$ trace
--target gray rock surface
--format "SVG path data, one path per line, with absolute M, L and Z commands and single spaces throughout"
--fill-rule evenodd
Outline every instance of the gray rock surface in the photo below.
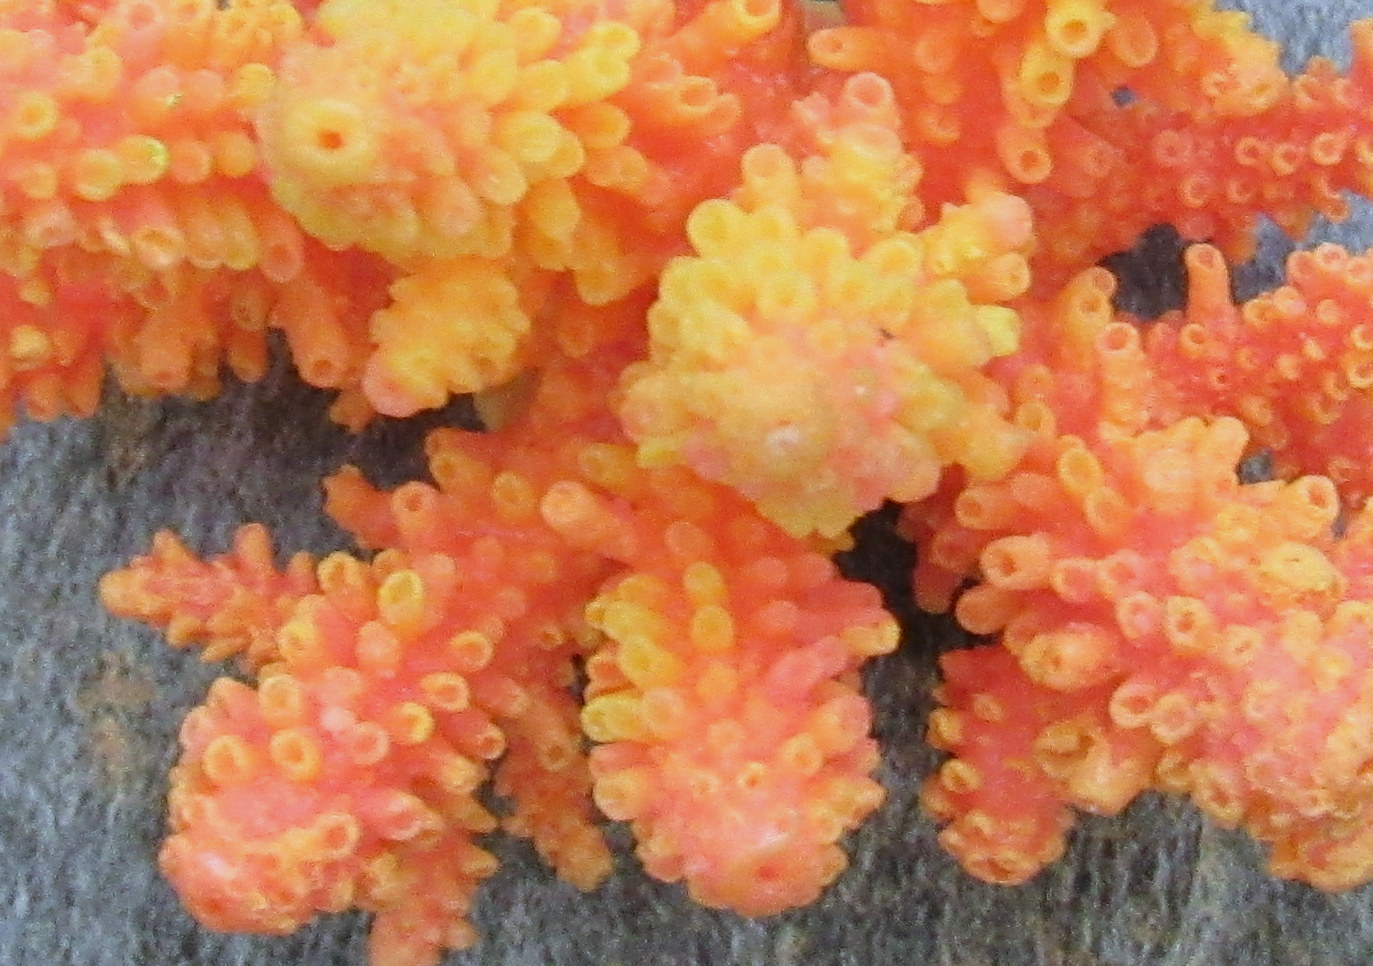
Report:
M 415 476 L 424 424 L 386 424 L 352 438 L 327 424 L 327 398 L 280 370 L 259 386 L 234 387 L 210 404 L 134 401 L 112 393 L 97 418 L 19 426 L 0 450 L 0 848 L 0 966 L 362 966 L 367 924 L 358 916 L 331 917 L 287 939 L 214 935 L 190 920 L 154 869 L 163 829 L 165 774 L 174 760 L 178 720 L 199 701 L 215 670 L 170 649 L 150 630 L 106 616 L 94 594 L 98 576 L 145 549 L 154 530 L 171 527 L 202 551 L 219 552 L 240 523 L 263 520 L 289 549 L 327 551 L 347 544 L 322 514 L 318 478 L 344 462 L 356 462 L 383 483 Z M 504 866 L 481 892 L 474 914 L 485 941 L 448 964 L 561 964 L 951 966 L 1234 966 L 1363 964 L 1373 949 L 1373 890 L 1331 896 L 1263 876 L 1261 851 L 1244 837 L 1208 826 L 1184 803 L 1147 795 L 1119 818 L 1083 820 L 1065 859 L 1022 888 L 997 888 L 971 880 L 935 845 L 935 826 L 917 809 L 916 790 L 938 759 L 921 741 L 937 650 L 962 642 L 948 622 L 907 614 L 907 641 L 898 653 L 875 663 L 867 678 L 885 754 L 881 776 L 891 793 L 885 806 L 849 843 L 853 866 L 816 906 L 758 922 L 705 910 L 639 872 L 621 828 L 618 873 L 594 894 L 583 895 L 552 878 L 524 844 L 498 839 L 493 846 Z M 1261 29 L 1288 42 L 1291 67 L 1316 51 L 1347 59 L 1343 23 L 1373 12 L 1373 0 L 1247 0 Z M 906 552 L 877 521 L 850 566 L 858 573 L 890 581 L 906 564 Z M 1177 291 L 1175 264 L 1165 243 L 1131 268 L 1135 285 Z M 1250 289 L 1272 284 L 1288 242 L 1271 232 L 1243 282 Z M 1373 218 L 1362 204 L 1353 224 L 1317 232 L 1359 248 L 1373 242 Z

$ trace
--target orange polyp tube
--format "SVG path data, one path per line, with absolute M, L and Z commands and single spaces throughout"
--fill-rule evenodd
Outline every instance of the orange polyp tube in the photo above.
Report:
M 998 24 L 1011 22 L 1021 15 L 1025 7 L 1027 0 L 976 0 L 976 4 L 979 14 L 989 22 Z
M 1037 129 L 1025 128 L 1013 122 L 1007 122 L 997 131 L 996 138 L 998 155 L 1010 175 L 1019 182 L 1025 184 L 1035 184 L 1045 180 L 1052 170 L 1051 156 L 1044 142 L 1043 133 Z
M 1052 549 L 1047 539 L 1041 536 L 1011 536 L 998 540 L 983 551 L 980 562 L 984 578 L 992 585 L 1009 589 L 1022 590 L 1047 584 L 1052 558 Z

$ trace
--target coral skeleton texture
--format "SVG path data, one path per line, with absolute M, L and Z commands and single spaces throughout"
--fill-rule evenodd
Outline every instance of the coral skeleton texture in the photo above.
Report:
M 302 381 L 337 392 L 330 416 L 350 430 L 471 398 L 483 429 L 438 428 L 427 436 L 428 477 L 383 490 L 350 466 L 325 479 L 326 509 L 357 549 L 280 561 L 266 528 L 246 522 L 222 557 L 201 558 L 170 532 L 100 585 L 104 605 L 229 668 L 182 726 L 160 865 L 192 915 L 210 929 L 281 933 L 350 907 L 372 913 L 372 966 L 426 966 L 480 939 L 467 914 L 496 863 L 487 835 L 526 837 L 559 878 L 590 891 L 612 872 L 603 819 L 627 823 L 642 868 L 708 906 L 765 916 L 813 902 L 847 868 L 844 839 L 885 800 L 861 670 L 901 637 L 876 588 L 842 576 L 831 559 L 862 515 L 894 502 L 916 551 L 914 599 L 986 641 L 945 655 L 928 740 L 949 754 L 921 795 L 947 849 L 974 877 L 1020 883 L 1060 856 L 1077 812 L 1116 813 L 1147 788 L 1188 797 L 1211 819 L 1268 845 L 1272 873 L 1334 891 L 1373 881 L 1373 477 L 1373 257 L 1326 244 L 1290 257 L 1285 285 L 1235 305 L 1230 266 L 1251 254 L 1262 218 L 1295 236 L 1373 192 L 1373 19 L 1351 25 L 1352 61 L 1283 69 L 1278 44 L 1211 0 L 727 0 L 0 0 L 0 422 L 93 413 L 108 371 L 130 393 L 213 396 L 225 370 L 246 381 L 265 374 L 274 330 Z M 1185 305 L 1147 322 L 1115 307 L 1117 280 L 1102 263 L 1160 224 L 1187 241 Z M 1242 460 L 1266 457 L 1270 479 L 1241 477 Z

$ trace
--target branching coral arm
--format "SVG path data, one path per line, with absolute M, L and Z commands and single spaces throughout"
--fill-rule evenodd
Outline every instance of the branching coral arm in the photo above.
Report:
M 235 534 L 232 552 L 206 562 L 192 554 L 176 536 L 164 530 L 155 536 L 151 552 L 101 579 L 101 600 L 113 614 L 136 618 L 162 629 L 173 646 L 201 645 L 203 661 L 220 661 L 234 656 L 251 671 L 277 658 L 275 634 L 301 599 L 318 591 L 314 560 L 304 552 L 294 555 L 283 570 L 276 567 L 269 534 L 259 525 L 245 525 Z
M 1342 222 L 1350 213 L 1346 192 L 1368 195 L 1373 188 L 1373 128 L 1368 109 L 1373 100 L 1373 20 L 1351 27 L 1354 56 L 1349 72 L 1341 74 L 1331 62 L 1318 58 L 1289 80 L 1275 100 L 1250 115 L 1195 118 L 1150 99 L 1121 107 L 1109 102 L 1079 115 L 1058 143 L 1079 145 L 1080 156 L 1096 158 L 1085 167 L 1072 161 L 1024 194 L 1035 211 L 1044 244 L 1036 263 L 1045 282 L 1109 253 L 1127 249 L 1144 229 L 1155 223 L 1173 224 L 1188 240 L 1212 242 L 1234 261 L 1251 257 L 1257 216 L 1269 216 L 1294 238 L 1303 234 L 1316 215 Z
M 1188 250 L 1189 301 L 1183 312 L 1169 313 L 1148 329 L 1145 345 L 1157 395 L 1153 418 L 1162 424 L 1182 412 L 1231 415 L 1244 421 L 1254 436 L 1254 446 L 1270 453 L 1275 474 L 1282 479 L 1316 472 L 1332 478 L 1347 506 L 1358 507 L 1373 491 L 1368 462 L 1349 450 L 1349 440 L 1366 438 L 1373 426 L 1373 330 L 1368 321 L 1369 298 L 1373 291 L 1373 254 L 1353 255 L 1329 243 L 1289 257 L 1286 284 L 1236 307 L 1229 300 L 1229 272 L 1218 250 L 1200 245 Z
M 494 870 L 494 860 L 472 844 L 471 835 L 494 828 L 495 821 L 472 797 L 486 775 L 484 763 L 504 751 L 503 733 L 472 701 L 469 678 L 490 664 L 494 643 L 469 626 L 453 561 L 436 556 L 411 560 L 392 552 L 367 565 L 340 553 L 324 559 L 316 570 L 321 593 L 302 599 L 278 632 L 279 659 L 265 667 L 255 689 L 224 678 L 214 686 L 206 706 L 191 713 L 182 729 L 183 759 L 174 771 L 170 800 L 173 833 L 162 848 L 161 865 L 196 916 L 215 928 L 276 932 L 294 930 L 315 914 L 357 906 L 379 914 L 378 962 L 394 962 L 385 951 L 400 945 L 415 962 L 433 962 L 448 944 L 467 944 L 475 937 L 464 923 L 468 900 L 477 883 Z
M 647 871 L 669 881 L 683 879 L 696 899 L 756 916 L 810 902 L 846 864 L 836 841 L 882 800 L 882 789 L 867 776 L 876 762 L 866 704 L 855 688 L 852 672 L 865 658 L 895 646 L 896 629 L 869 588 L 841 581 L 826 559 L 797 545 L 728 491 L 695 483 L 677 472 L 655 471 L 636 487 L 641 494 L 673 493 L 670 503 L 626 505 L 624 495 L 598 494 L 575 482 L 552 489 L 543 501 L 544 517 L 574 540 L 631 565 L 588 606 L 588 619 L 607 636 L 588 662 L 589 685 L 581 722 L 597 746 L 591 757 L 595 798 L 606 815 L 632 822 Z

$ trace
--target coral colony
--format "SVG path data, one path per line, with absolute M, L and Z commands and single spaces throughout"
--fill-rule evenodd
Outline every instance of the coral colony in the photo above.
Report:
M 1272 873 L 1339 890 L 1373 879 L 1373 512 L 1362 507 L 1373 490 L 1373 258 L 1326 245 L 1291 257 L 1286 285 L 1236 307 L 1226 265 L 1249 254 L 1260 215 L 1295 234 L 1373 190 L 1373 22 L 1355 23 L 1349 71 L 1319 59 L 1288 76 L 1274 44 L 1207 0 L 846 0 L 840 7 L 777 0 L 0 0 L 0 374 L 6 419 L 91 413 L 107 371 L 136 394 L 214 394 L 223 368 L 249 381 L 263 374 L 269 330 L 279 330 L 301 379 L 337 391 L 333 417 L 352 428 L 473 394 L 488 431 L 439 430 L 427 439 L 429 478 L 381 492 L 348 467 L 326 480 L 328 510 L 363 550 L 278 563 L 268 533 L 248 524 L 225 555 L 202 560 L 169 533 L 99 588 L 106 606 L 235 665 L 184 722 L 160 864 L 193 915 L 212 929 L 286 933 L 327 911 L 371 911 L 373 966 L 423 966 L 478 939 L 465 914 L 496 860 L 479 843 L 496 829 L 529 838 L 560 877 L 589 890 L 610 871 L 602 818 L 630 822 L 644 868 L 707 904 L 759 916 L 811 902 L 846 866 L 840 840 L 883 800 L 859 668 L 898 643 L 876 589 L 841 578 L 829 559 L 856 517 L 893 500 L 918 551 L 916 599 L 988 640 L 946 656 L 929 740 L 951 754 L 922 793 L 946 847 L 973 876 L 1016 884 L 1056 859 L 1077 811 L 1114 813 L 1149 787 L 1187 796 L 1211 818 L 1268 844 Z M 1161 222 L 1189 239 L 1187 304 L 1146 327 L 1113 308 L 1114 277 L 1097 263 Z M 1260 449 L 1272 454 L 1273 480 L 1243 484 L 1236 464 Z M 494 815 L 477 798 L 489 781 L 504 807 Z

